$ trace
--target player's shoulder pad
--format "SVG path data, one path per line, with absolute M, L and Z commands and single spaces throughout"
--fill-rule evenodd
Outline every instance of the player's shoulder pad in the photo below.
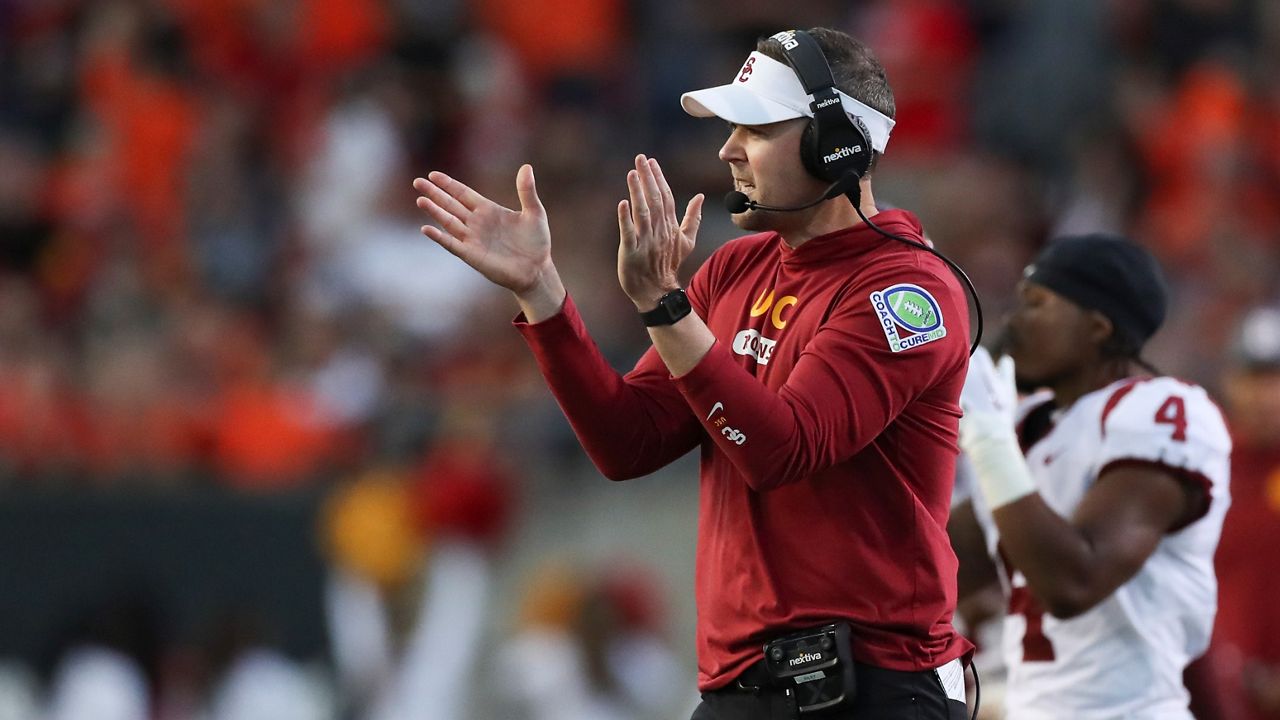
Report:
M 1204 388 L 1194 383 L 1171 377 L 1163 376 L 1132 381 L 1113 390 L 1102 410 L 1100 420 L 1104 442 L 1118 440 L 1122 437 L 1146 437 L 1158 444 L 1181 445 L 1215 453 L 1230 453 L 1231 440 L 1223 414 Z

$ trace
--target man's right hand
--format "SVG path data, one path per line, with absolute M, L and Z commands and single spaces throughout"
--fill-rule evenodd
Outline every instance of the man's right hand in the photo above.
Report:
M 515 293 L 531 322 L 535 322 L 557 312 L 564 299 L 564 290 L 551 259 L 551 241 L 545 210 L 537 194 L 532 166 L 524 164 L 517 173 L 516 184 L 521 207 L 518 212 L 504 207 L 485 197 L 463 183 L 437 171 L 414 180 L 413 187 L 421 194 L 415 203 L 439 225 L 423 225 L 422 233 L 471 266 L 492 282 Z

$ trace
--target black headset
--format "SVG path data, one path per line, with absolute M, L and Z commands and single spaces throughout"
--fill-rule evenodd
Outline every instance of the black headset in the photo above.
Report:
M 814 176 L 827 182 L 836 182 L 852 171 L 861 179 L 869 168 L 874 154 L 867 129 L 861 120 L 846 113 L 828 62 L 819 44 L 808 32 L 801 30 L 789 30 L 775 34 L 772 38 L 780 43 L 788 63 L 796 73 L 806 93 L 813 96 L 810 108 L 813 113 L 801 139 L 801 157 L 804 167 Z

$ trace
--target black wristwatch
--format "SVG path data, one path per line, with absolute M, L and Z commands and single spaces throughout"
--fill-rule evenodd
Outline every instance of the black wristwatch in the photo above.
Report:
M 669 325 L 673 324 L 691 313 L 691 306 L 684 289 L 677 288 L 668 292 L 659 298 L 657 307 L 653 310 L 641 313 L 641 317 L 646 327 Z

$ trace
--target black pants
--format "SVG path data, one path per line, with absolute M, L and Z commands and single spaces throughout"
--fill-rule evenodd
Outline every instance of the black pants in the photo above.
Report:
M 934 670 L 911 672 L 893 671 L 856 663 L 857 694 L 852 707 L 804 716 L 817 720 L 968 720 L 966 704 L 948 698 Z M 780 691 L 767 689 L 756 692 L 739 689 L 735 683 L 723 689 L 705 693 L 691 720 L 793 720 L 797 717 L 793 702 Z M 753 666 L 743 676 L 758 674 L 758 666 Z M 757 684 L 744 678 L 743 684 Z

